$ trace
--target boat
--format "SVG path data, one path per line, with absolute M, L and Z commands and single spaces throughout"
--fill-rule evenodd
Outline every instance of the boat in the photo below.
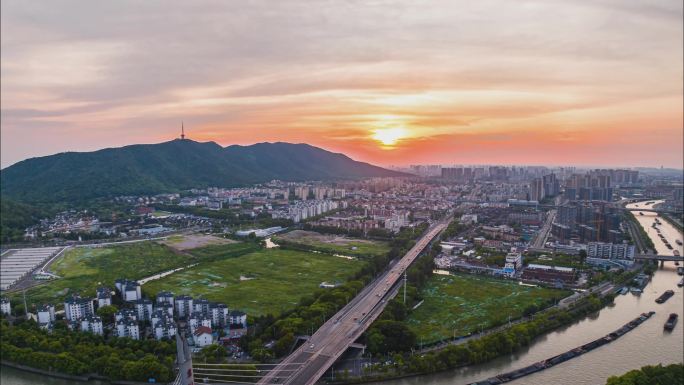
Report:
M 624 295 L 628 293 L 627 292 L 629 291 L 629 288 L 628 287 L 624 287 L 620 290 L 620 294 Z
M 674 291 L 672 290 L 667 290 L 656 299 L 655 302 L 661 304 L 665 302 L 671 297 L 674 295 Z
M 680 256 L 680 254 L 679 250 L 674 250 L 673 253 L 674 256 Z
M 668 318 L 664 326 L 664 329 L 671 331 L 673 330 L 677 322 L 678 316 L 676 313 L 671 313 Z
M 684 267 L 680 266 L 681 267 L 677 267 L 677 271 L 678 275 L 684 275 Z
M 684 278 L 682 279 L 681 279 L 677 285 L 679 287 L 683 287 L 684 285 Z
M 643 216 L 644 215 L 643 212 L 639 212 L 639 215 Z
M 641 294 L 642 292 L 642 290 L 638 288 L 633 287 L 633 288 L 630 289 L 630 292 L 633 294 Z
M 678 245 L 682 246 L 683 245 L 682 240 L 678 239 L 675 240 L 675 241 Z

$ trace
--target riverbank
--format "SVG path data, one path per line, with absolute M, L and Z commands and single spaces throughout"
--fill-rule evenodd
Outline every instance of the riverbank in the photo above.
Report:
M 603 337 L 563 353 L 520 369 L 510 372 L 501 374 L 483 381 L 476 382 L 468 385 L 490 385 L 506 383 L 514 380 L 552 367 L 589 352 L 618 339 L 627 333 L 633 330 L 651 317 L 655 312 L 652 311 L 648 313 L 642 313 L 642 315 L 631 321 L 615 331 Z
M 532 320 L 512 326 L 502 331 L 491 334 L 465 344 L 449 346 L 439 351 L 422 354 L 416 354 L 399 356 L 395 355 L 391 361 L 375 365 L 370 372 L 359 378 L 339 380 L 332 383 L 339 384 L 352 384 L 389 381 L 401 378 L 424 376 L 439 372 L 445 372 L 460 368 L 486 363 L 499 357 L 510 354 L 525 348 L 534 340 L 552 331 L 582 319 L 612 302 L 612 296 L 608 296 L 602 299 L 593 296 L 583 299 L 570 306 L 568 310 L 555 309 L 542 313 L 538 313 Z

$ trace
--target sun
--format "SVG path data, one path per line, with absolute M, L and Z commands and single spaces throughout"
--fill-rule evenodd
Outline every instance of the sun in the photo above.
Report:
M 398 141 L 404 138 L 408 137 L 409 133 L 405 128 L 399 127 L 392 127 L 388 128 L 379 128 L 372 131 L 371 137 L 381 143 L 385 146 L 391 146 L 395 145 Z

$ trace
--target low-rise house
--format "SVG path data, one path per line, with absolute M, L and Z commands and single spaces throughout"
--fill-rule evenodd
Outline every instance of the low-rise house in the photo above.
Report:
M 193 333 L 193 338 L 195 346 L 199 347 L 203 347 L 212 344 L 213 340 L 212 329 L 204 326 L 199 326 Z

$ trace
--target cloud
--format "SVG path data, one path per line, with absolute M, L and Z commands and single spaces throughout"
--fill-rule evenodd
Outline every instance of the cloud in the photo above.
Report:
M 455 137 L 479 145 L 492 135 L 530 140 L 529 157 L 535 156 L 542 143 L 557 146 L 576 143 L 574 150 L 562 153 L 568 163 L 584 160 L 576 138 L 590 138 L 569 133 L 589 131 L 615 132 L 615 127 L 628 126 L 631 133 L 657 125 L 676 138 L 682 128 L 682 1 L 643 2 L 638 0 L 501 2 L 497 1 L 426 1 L 320 2 L 126 1 L 101 3 L 65 0 L 29 2 L 11 1 L 1 2 L 2 167 L 27 157 L 68 150 L 86 150 L 141 141 L 157 141 L 175 136 L 180 119 L 196 137 L 228 144 L 246 144 L 265 140 L 312 141 L 332 149 L 348 150 L 367 160 L 383 163 L 398 160 L 449 162 L 453 154 L 443 150 L 438 160 L 427 151 L 396 151 L 403 159 L 380 149 L 369 136 L 383 116 L 394 116 L 412 132 L 405 145 L 425 143 L 441 147 L 430 138 Z M 602 134 L 602 148 L 616 156 L 635 146 Z M 681 165 L 681 156 L 658 151 L 643 158 L 651 164 Z M 51 143 L 35 146 L 35 136 L 49 132 Z M 546 136 L 566 139 L 543 142 L 537 138 Z M 671 148 L 669 139 L 659 136 L 662 145 Z M 520 136 L 519 132 L 535 132 L 540 135 Z

